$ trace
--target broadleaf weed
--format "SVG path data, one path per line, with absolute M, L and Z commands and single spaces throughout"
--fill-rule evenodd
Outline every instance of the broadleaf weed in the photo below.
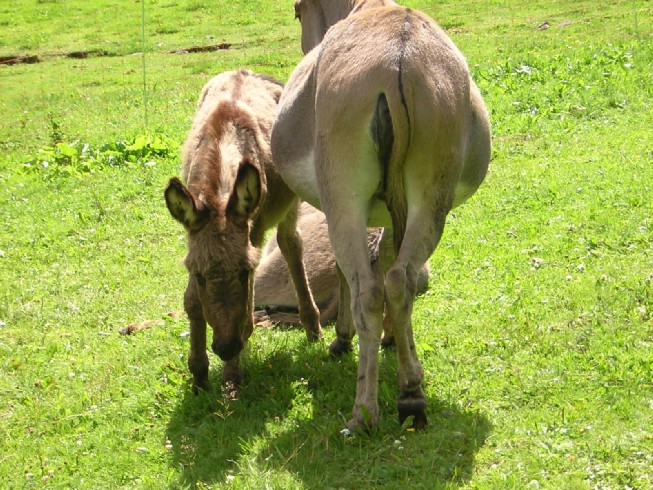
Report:
M 80 141 L 68 142 L 61 141 L 39 149 L 36 155 L 31 157 L 22 167 L 24 171 L 41 173 L 50 179 L 58 177 L 72 177 L 90 173 L 111 167 L 136 166 L 150 166 L 154 164 L 153 159 L 172 157 L 178 152 L 179 144 L 164 134 L 137 135 L 128 141 L 121 140 L 93 147 L 89 144 Z

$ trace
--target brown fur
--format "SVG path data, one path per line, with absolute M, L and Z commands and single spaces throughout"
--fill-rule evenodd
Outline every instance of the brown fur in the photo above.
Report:
M 448 212 L 474 193 L 485 177 L 490 157 L 490 130 L 488 114 L 478 89 L 472 80 L 463 55 L 434 21 L 418 11 L 404 8 L 389 0 L 298 0 L 294 6 L 302 25 L 302 47 L 306 55 L 292 73 L 282 95 L 271 141 L 274 158 L 283 179 L 302 199 L 320 208 L 326 214 L 332 247 L 345 279 L 340 296 L 351 298 L 350 316 L 336 322 L 337 338 L 329 347 L 334 356 L 350 350 L 354 329 L 359 337 L 359 366 L 356 399 L 348 429 L 368 428 L 378 423 L 378 349 L 386 311 L 397 347 L 400 394 L 398 404 L 400 422 L 412 415 L 415 428 L 426 425 L 426 399 L 421 387 L 422 373 L 412 333 L 411 316 L 419 272 L 440 241 Z M 385 227 L 379 248 L 381 267 L 370 264 L 366 242 L 367 226 Z
M 301 257 L 301 239 L 295 227 L 299 200 L 280 177 L 272 160 L 269 143 L 270 133 L 282 87 L 279 83 L 245 70 L 220 74 L 209 81 L 202 91 L 193 123 L 183 148 L 182 177 L 186 184 L 175 178 L 171 180 L 165 192 L 166 203 L 173 217 L 183 224 L 188 233 L 188 253 L 185 262 L 190 277 L 184 296 L 184 308 L 190 320 L 191 345 L 188 363 L 195 387 L 207 386 L 208 358 L 206 354 L 206 322 L 213 328 L 212 350 L 226 362 L 223 376 L 226 381 L 237 384 L 241 376 L 239 356 L 253 329 L 253 292 L 254 274 L 265 231 L 278 225 L 279 240 L 297 289 L 302 320 L 310 340 L 320 339 L 319 313 L 311 297 Z

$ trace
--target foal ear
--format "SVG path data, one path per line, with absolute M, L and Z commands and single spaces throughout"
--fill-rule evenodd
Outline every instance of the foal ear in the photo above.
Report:
M 255 166 L 248 162 L 244 162 L 239 168 L 234 189 L 230 198 L 228 208 L 228 213 L 235 213 L 237 216 L 248 219 L 252 218 L 260 203 L 262 194 L 262 185 L 260 172 Z
M 207 223 L 209 216 L 209 211 L 201 202 L 197 200 L 182 182 L 176 178 L 172 178 L 169 182 L 164 193 L 166 204 L 171 215 L 185 227 L 188 231 L 193 232 L 198 231 Z

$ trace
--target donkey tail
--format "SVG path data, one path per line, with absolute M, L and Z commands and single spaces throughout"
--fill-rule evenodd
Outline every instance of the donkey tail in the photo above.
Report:
M 407 203 L 404 176 L 404 163 L 411 140 L 411 116 L 401 82 L 393 93 L 381 93 L 378 97 L 372 124 L 372 133 L 378 153 L 384 176 L 383 196 L 391 216 L 393 227 L 393 240 L 396 254 L 398 252 L 404 237 L 407 223 Z

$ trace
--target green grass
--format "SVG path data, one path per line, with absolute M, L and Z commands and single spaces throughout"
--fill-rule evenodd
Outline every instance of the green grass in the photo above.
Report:
M 430 426 L 423 432 L 409 432 L 396 421 L 395 353 L 381 352 L 380 426 L 370 435 L 343 439 L 339 433 L 350 413 L 355 390 L 356 354 L 335 362 L 327 357 L 326 345 L 307 345 L 302 329 L 257 329 L 243 359 L 245 383 L 237 401 L 224 397 L 218 386 L 221 364 L 211 353 L 211 392 L 196 396 L 189 390 L 187 322 L 167 320 L 166 325 L 123 338 L 116 331 L 125 325 L 180 309 L 185 280 L 183 232 L 167 214 L 161 189 L 179 167 L 178 148 L 188 130 L 201 86 L 213 75 L 242 65 L 285 80 L 300 57 L 298 24 L 292 20 L 292 2 L 163 0 L 146 2 L 146 98 L 143 93 L 140 2 L 6 1 L 0 7 L 0 56 L 38 54 L 41 63 L 0 66 L 0 227 L 0 486 L 4 488 L 454 488 L 653 489 L 653 192 L 653 79 L 652 10 L 650 2 L 575 1 L 404 2 L 437 18 L 465 53 L 491 112 L 494 149 L 489 176 L 475 197 L 451 214 L 444 238 L 431 260 L 430 290 L 415 304 L 414 329 L 425 378 Z M 228 42 L 230 50 L 185 55 L 170 53 L 179 48 Z M 65 57 L 74 50 L 93 54 L 84 60 Z M 141 145 L 160 140 L 162 149 Z M 327 342 L 334 337 L 333 327 L 326 328 Z

